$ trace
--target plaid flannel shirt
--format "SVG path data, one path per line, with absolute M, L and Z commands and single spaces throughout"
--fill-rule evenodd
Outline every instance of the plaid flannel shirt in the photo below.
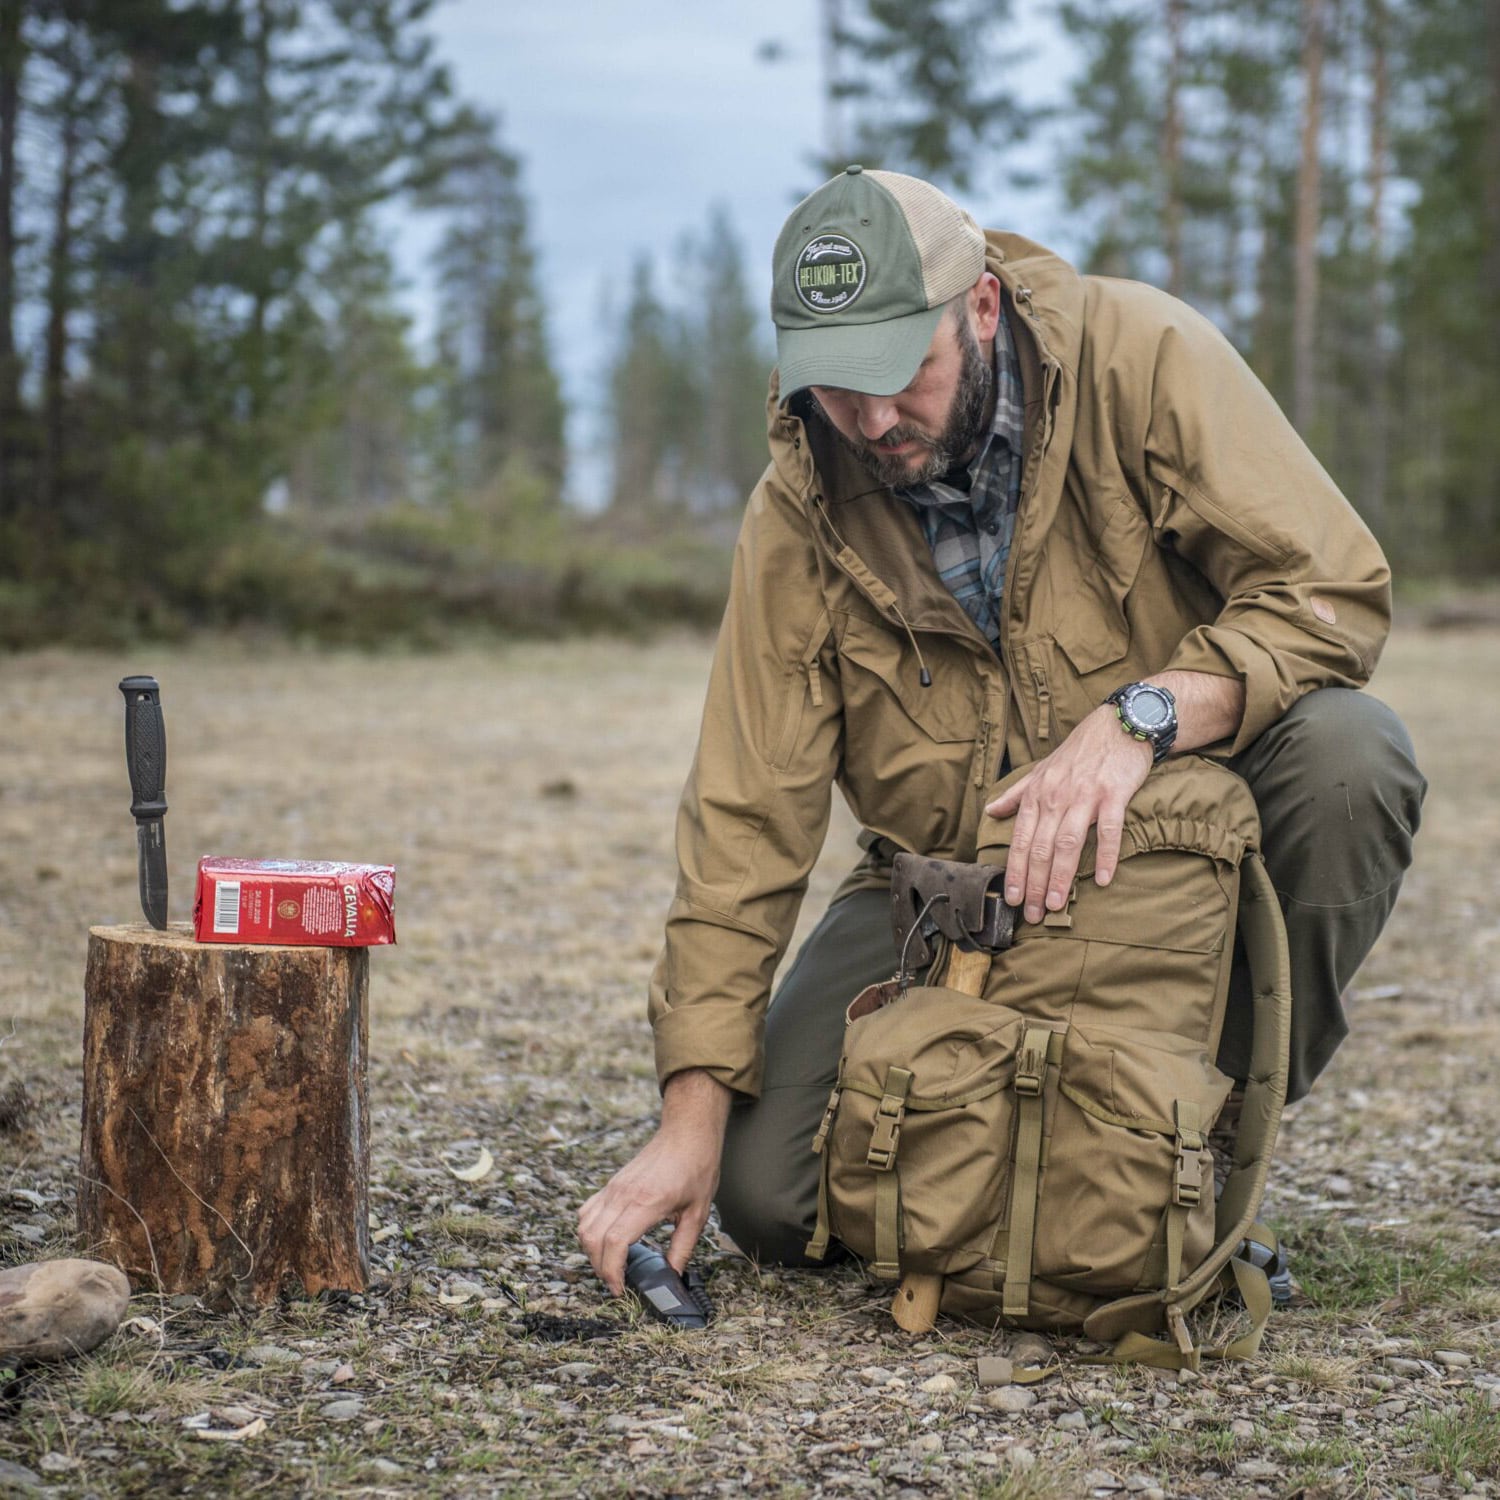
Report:
M 928 483 L 895 491 L 916 509 L 941 579 L 999 654 L 1001 607 L 1005 572 L 1019 500 L 1023 467 L 1024 401 L 1020 368 L 1014 342 L 1002 307 L 994 343 L 995 409 L 989 436 L 964 472 L 951 472 Z

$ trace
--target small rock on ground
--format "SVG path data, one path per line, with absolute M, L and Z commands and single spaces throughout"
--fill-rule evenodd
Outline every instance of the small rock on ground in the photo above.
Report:
M 94 1349 L 117 1329 L 129 1304 L 129 1280 L 116 1267 L 87 1259 L 65 1258 L 0 1269 L 0 1364 L 21 1364 L 34 1361 L 57 1361 Z
M 1034 1393 L 1021 1387 L 1009 1386 L 988 1392 L 983 1399 L 983 1404 L 990 1409 L 1009 1414 L 1018 1414 L 1027 1410 L 1036 1404 L 1037 1398 Z
M 29 1468 L 0 1458 L 0 1486 L 9 1486 L 23 1489 L 40 1487 L 43 1482 L 40 1476 Z

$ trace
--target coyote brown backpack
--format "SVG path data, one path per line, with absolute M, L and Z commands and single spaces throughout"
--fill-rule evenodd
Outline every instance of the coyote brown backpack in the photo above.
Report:
M 1285 1096 L 1290 1008 L 1288 962 L 1280 906 L 1257 853 L 1259 818 L 1247 785 L 1219 764 L 1188 755 L 1155 766 L 1127 808 L 1118 872 L 1108 888 L 1094 883 L 1091 834 L 1067 908 L 1034 925 L 1015 920 L 1013 941 L 991 958 L 978 995 L 947 985 L 894 981 L 867 989 L 851 1004 L 837 1080 L 812 1147 L 822 1155 L 817 1231 L 807 1253 L 820 1260 L 834 1236 L 885 1278 L 941 1278 L 941 1311 L 965 1320 L 1081 1333 L 1114 1346 L 1108 1359 L 1180 1367 L 1208 1356 L 1247 1357 L 1257 1350 L 1271 1298 L 1262 1272 L 1235 1253 L 1253 1229 Z M 1231 1176 L 1216 1206 L 1207 1136 L 1233 1084 L 1216 1064 L 1237 921 L 1252 976 L 1254 1016 L 1252 1063 Z M 1215 1291 L 1236 1286 L 1254 1326 L 1223 1349 L 1197 1349 L 1183 1317 Z M 977 861 L 997 874 L 1007 858 L 1014 820 L 985 820 Z M 951 946 L 945 938 L 930 974 L 944 974 Z

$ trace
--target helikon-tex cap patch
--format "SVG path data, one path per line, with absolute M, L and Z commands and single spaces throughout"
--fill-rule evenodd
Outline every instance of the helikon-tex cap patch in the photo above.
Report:
M 984 236 L 973 219 L 931 184 L 906 175 L 853 166 L 815 191 L 794 210 L 778 237 L 773 260 L 772 316 L 776 329 L 782 399 L 810 385 L 832 386 L 878 395 L 891 395 L 908 385 L 930 345 L 945 303 L 969 288 L 984 269 Z

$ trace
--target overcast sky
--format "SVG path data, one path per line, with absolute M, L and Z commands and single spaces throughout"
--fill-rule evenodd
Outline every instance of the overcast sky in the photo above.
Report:
M 608 300 L 618 312 L 636 253 L 649 251 L 663 270 L 684 231 L 702 231 L 713 203 L 723 202 L 746 251 L 758 303 L 769 297 L 769 253 L 777 231 L 799 195 L 817 184 L 809 161 L 822 136 L 816 0 L 718 0 L 698 6 L 677 0 L 572 0 L 566 5 L 523 0 L 443 0 L 431 20 L 462 97 L 501 115 L 503 142 L 521 158 L 553 348 L 575 416 L 571 433 L 576 453 L 587 448 L 593 434 L 592 412 L 610 343 L 601 315 Z M 1032 98 L 1046 97 L 1046 79 L 1062 55 L 1039 20 L 1040 0 L 1019 0 L 1019 39 L 1028 54 L 1017 78 Z M 1021 228 L 1044 240 L 1056 218 L 1045 197 L 1013 202 L 990 184 L 967 203 L 984 224 Z M 400 257 L 421 327 L 428 319 L 425 265 L 433 240 L 432 228 L 407 220 L 400 225 Z M 587 500 L 600 481 L 583 462 L 574 482 Z M 758 47 L 778 42 L 782 57 L 773 65 L 757 59 Z

